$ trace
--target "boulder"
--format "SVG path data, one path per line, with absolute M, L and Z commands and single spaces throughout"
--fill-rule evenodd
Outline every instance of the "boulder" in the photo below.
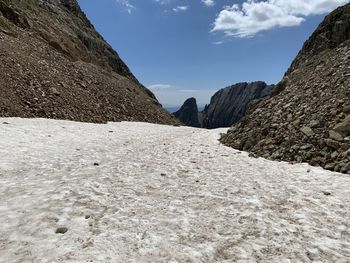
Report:
M 299 130 L 306 135 L 306 136 L 311 137 L 314 135 L 314 131 L 309 127 L 303 127 Z
M 330 130 L 329 133 L 329 138 L 337 141 L 341 141 L 340 142 L 344 140 L 344 136 L 341 134 L 333 130 Z
M 345 120 L 335 126 L 334 129 L 336 131 L 344 134 L 347 135 L 345 136 L 350 135 L 350 115 L 348 115 L 345 119 Z

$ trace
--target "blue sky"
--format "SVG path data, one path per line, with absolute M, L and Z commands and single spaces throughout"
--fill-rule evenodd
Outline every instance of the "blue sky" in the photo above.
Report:
M 345 4 L 349 0 L 266 0 L 260 1 L 196 0 L 77 0 L 95 27 L 114 48 L 140 81 L 152 90 L 163 105 L 180 105 L 187 97 L 195 96 L 199 104 L 206 104 L 215 91 L 238 82 L 261 80 L 271 83 L 277 83 L 282 77 L 304 42 L 323 19 L 326 14 L 337 6 Z

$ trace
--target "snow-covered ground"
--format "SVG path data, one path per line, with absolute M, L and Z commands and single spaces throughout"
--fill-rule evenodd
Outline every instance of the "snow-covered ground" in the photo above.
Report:
M 141 123 L 112 123 L 102 125 L 38 119 L 30 120 L 8 118 L 0 120 L 0 262 L 21 262 L 203 262 L 350 262 L 350 177 L 306 165 L 293 165 L 251 158 L 245 153 L 220 145 L 217 139 L 225 129 L 211 130 L 156 125 Z M 67 233 L 55 233 L 58 227 L 67 227 Z

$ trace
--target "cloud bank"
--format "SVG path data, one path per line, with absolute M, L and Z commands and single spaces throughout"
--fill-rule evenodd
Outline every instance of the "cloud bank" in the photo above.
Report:
M 266 0 L 264 1 L 248 0 L 240 6 L 238 4 L 234 4 L 231 6 L 225 6 L 216 17 L 212 31 L 223 31 L 226 35 L 231 36 L 244 38 L 245 37 L 251 37 L 262 31 L 278 27 L 288 27 L 300 25 L 305 19 L 305 17 L 312 15 L 318 15 L 328 13 L 337 7 L 348 3 L 350 0 Z

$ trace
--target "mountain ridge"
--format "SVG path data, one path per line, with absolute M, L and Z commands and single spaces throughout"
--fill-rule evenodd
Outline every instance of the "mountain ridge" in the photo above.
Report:
M 268 85 L 262 81 L 250 82 L 252 83 L 243 82 L 232 85 L 215 92 L 211 99 L 209 104 L 204 107 L 203 111 L 199 112 L 195 110 L 198 108 L 194 98 L 187 99 L 182 107 L 176 112 L 174 114 L 180 121 L 186 125 L 194 127 L 199 127 L 211 129 L 230 126 L 241 119 L 245 114 L 248 108 L 248 106 L 256 100 L 264 99 L 270 96 L 271 92 L 273 92 L 275 85 Z M 189 120 L 197 120 L 194 122 Z
M 203 113 L 204 117 L 202 127 L 212 129 L 210 128 L 228 127 L 240 120 L 245 114 L 248 106 L 248 105 L 255 100 L 259 100 L 268 97 L 271 93 L 275 85 L 268 85 L 262 81 L 250 82 L 252 83 L 244 82 L 238 83 L 220 90 L 213 95 L 211 99 L 210 104 L 204 109 Z

